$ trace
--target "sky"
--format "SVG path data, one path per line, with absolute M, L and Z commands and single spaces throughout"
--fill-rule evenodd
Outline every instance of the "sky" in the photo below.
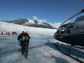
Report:
M 81 11 L 83 8 L 84 10 L 84 0 L 0 0 L 0 20 L 10 21 L 11 20 L 15 20 L 21 18 L 26 18 L 34 21 L 35 20 L 39 21 L 40 22 L 52 23 L 52 24 L 56 23 L 60 23 L 65 21 L 67 19 Z M 84 13 L 81 14 L 77 16 L 80 16 L 84 15 Z M 73 21 L 77 18 L 76 17 L 71 20 Z

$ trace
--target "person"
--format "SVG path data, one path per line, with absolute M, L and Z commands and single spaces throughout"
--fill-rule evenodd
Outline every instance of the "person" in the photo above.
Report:
M 21 52 L 23 56 L 24 54 L 25 52 L 25 57 L 27 60 L 28 54 L 28 49 L 30 37 L 29 34 L 28 34 L 23 31 L 22 32 L 18 37 L 18 41 L 22 40 L 21 41 Z M 24 37 L 22 36 L 25 36 L 29 38 L 26 40 L 21 39 Z
M 12 35 L 15 34 L 17 35 L 17 33 L 13 31 L 12 34 Z
M 1 35 L 3 35 L 3 32 L 1 32 Z

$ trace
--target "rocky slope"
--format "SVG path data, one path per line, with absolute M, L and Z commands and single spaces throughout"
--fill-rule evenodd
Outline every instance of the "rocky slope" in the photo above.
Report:
M 9 21 L 5 21 L 5 22 L 17 24 L 22 25 L 28 26 L 35 27 L 48 28 L 54 28 L 54 27 L 47 23 L 39 23 L 36 19 L 35 21 L 31 21 L 28 19 L 24 18 L 20 18 L 20 19 Z

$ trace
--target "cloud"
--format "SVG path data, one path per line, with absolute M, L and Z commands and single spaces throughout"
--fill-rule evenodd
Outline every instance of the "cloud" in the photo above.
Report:
M 22 15 L 22 18 L 24 18 L 24 15 Z
M 41 23 L 44 22 L 46 22 L 46 19 L 38 19 L 38 17 L 34 16 L 33 15 L 33 20 L 36 20 Z
M 57 28 L 61 25 L 61 21 L 60 23 L 53 23 L 55 24 L 49 23 L 49 24 L 56 28 Z
M 37 20 L 39 23 L 46 22 L 46 19 L 38 19 L 38 17 L 37 16 L 33 16 L 33 20 Z M 62 22 L 58 23 L 53 23 L 55 24 L 49 23 L 49 24 L 56 28 L 58 28 L 61 24 Z
M 48 23 L 50 24 L 54 27 L 57 28 L 60 26 L 61 26 L 62 23 L 65 24 L 70 23 L 70 20 L 66 21 L 68 22 L 63 23 L 64 22 L 56 23 L 52 24 L 53 23 Z
M 38 18 L 39 17 L 33 16 L 33 20 L 37 20 Z
M 46 19 L 43 19 L 44 22 L 46 22 Z

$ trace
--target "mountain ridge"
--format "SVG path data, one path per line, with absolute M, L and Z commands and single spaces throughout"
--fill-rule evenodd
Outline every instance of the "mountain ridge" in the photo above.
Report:
M 26 26 L 35 27 L 45 28 L 49 28 L 56 29 L 48 23 L 40 23 L 36 20 L 31 22 L 29 19 L 23 18 L 18 19 L 9 21 L 4 21 L 4 22 L 17 24 Z

